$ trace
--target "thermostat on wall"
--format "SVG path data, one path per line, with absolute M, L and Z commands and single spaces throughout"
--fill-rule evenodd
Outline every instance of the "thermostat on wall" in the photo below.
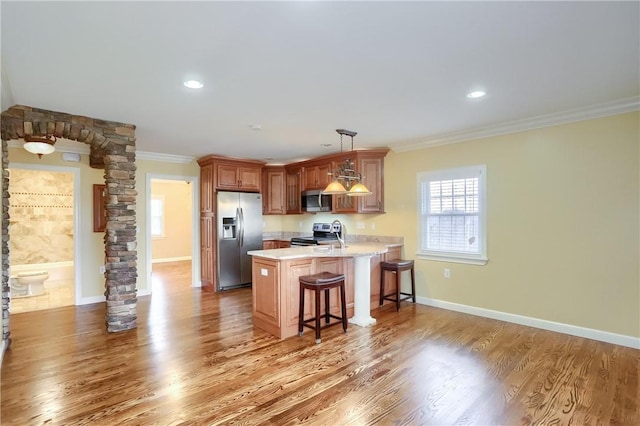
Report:
M 65 152 L 61 154 L 64 161 L 73 162 L 79 162 L 80 160 L 80 154 L 76 153 L 73 153 Z

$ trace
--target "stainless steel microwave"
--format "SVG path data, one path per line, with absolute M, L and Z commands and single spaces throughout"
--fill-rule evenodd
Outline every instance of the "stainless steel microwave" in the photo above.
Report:
M 307 212 L 330 212 L 332 209 L 332 195 L 326 195 L 321 194 L 321 190 L 309 190 L 307 191 L 303 191 L 301 197 L 301 207 L 302 211 Z

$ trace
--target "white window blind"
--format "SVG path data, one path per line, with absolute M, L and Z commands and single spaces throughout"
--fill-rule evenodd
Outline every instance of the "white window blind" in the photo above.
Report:
M 469 263 L 486 263 L 486 208 L 485 204 L 486 178 L 486 165 L 476 166 L 422 173 L 418 174 L 420 235 L 419 239 L 420 247 L 419 256 L 434 260 L 457 261 Z
M 160 196 L 152 196 L 151 201 L 151 233 L 152 237 L 164 237 L 164 197 Z

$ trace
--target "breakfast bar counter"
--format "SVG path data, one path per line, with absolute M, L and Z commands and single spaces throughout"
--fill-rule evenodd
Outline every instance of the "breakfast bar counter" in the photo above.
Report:
M 253 257 L 252 264 L 253 319 L 255 326 L 271 333 L 282 339 L 297 335 L 299 300 L 299 277 L 322 272 L 329 272 L 345 275 L 347 310 L 351 325 L 367 326 L 375 323 L 375 319 L 370 315 L 370 308 L 378 304 L 372 296 L 372 292 L 379 294 L 379 278 L 375 271 L 379 271 L 379 261 L 399 257 L 401 246 L 366 242 L 364 243 L 349 243 L 343 248 L 328 246 L 308 246 L 266 250 L 257 250 L 247 253 Z M 331 293 L 330 308 L 332 312 L 339 313 L 339 297 L 335 289 Z M 314 301 L 310 298 L 305 301 L 305 317 L 311 316 L 314 309 Z

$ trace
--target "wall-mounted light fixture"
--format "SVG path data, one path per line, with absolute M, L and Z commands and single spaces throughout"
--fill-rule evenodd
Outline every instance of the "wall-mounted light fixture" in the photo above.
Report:
M 25 144 L 23 145 L 24 149 L 31 153 L 37 154 L 40 159 L 44 155 L 54 153 L 55 149 L 54 145 L 57 139 L 54 136 L 50 135 L 42 137 L 26 135 L 24 137 Z
M 362 196 L 372 194 L 361 181 L 363 176 L 355 169 L 355 163 L 347 158 L 344 163 L 338 166 L 339 167 L 328 175 L 332 175 L 332 181 L 322 192 L 322 194 L 334 195 Z M 357 132 L 341 129 L 336 129 L 336 132 L 340 134 L 341 152 L 342 152 L 343 135 L 351 136 L 351 151 L 353 151 L 353 139 Z

